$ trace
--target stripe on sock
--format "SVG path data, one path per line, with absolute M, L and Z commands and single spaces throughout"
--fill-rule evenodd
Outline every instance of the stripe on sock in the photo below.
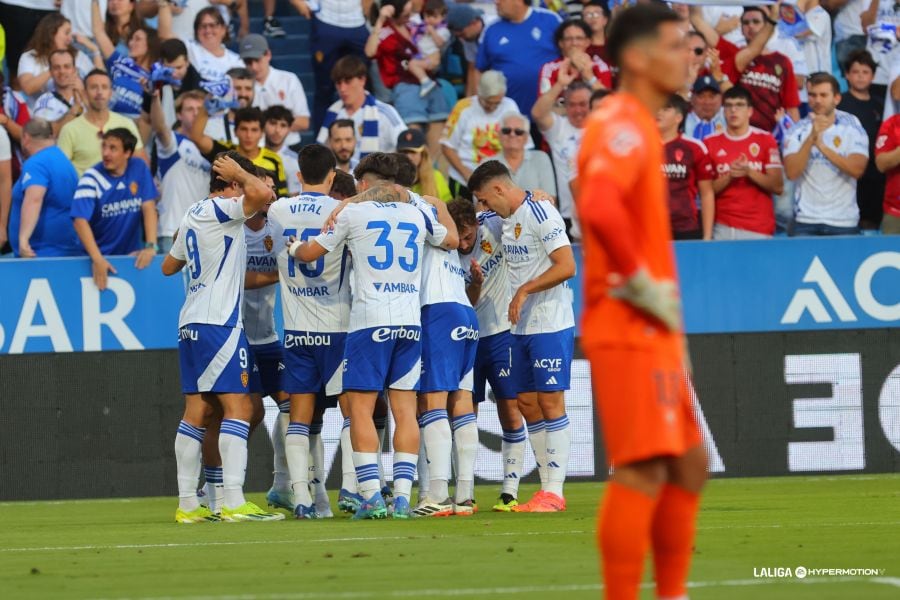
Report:
M 227 434 L 247 440 L 249 436 L 249 423 L 240 420 L 226 419 L 221 422 L 220 434 Z
M 204 466 L 204 476 L 207 482 L 212 484 L 223 483 L 223 470 L 221 466 Z
M 309 425 L 309 435 L 311 436 L 320 435 L 322 431 L 323 427 L 323 422 L 315 422 Z
M 569 421 L 566 413 L 560 417 L 555 419 L 547 420 L 546 423 L 546 430 L 549 432 L 553 432 L 563 430 L 569 426 Z
M 350 427 L 350 417 L 345 417 L 343 421 L 342 429 L 345 429 Z
M 285 414 L 290 414 L 290 400 L 285 400 L 285 401 L 277 403 L 278 409 L 280 413 Z
M 529 433 L 535 433 L 546 430 L 546 423 L 543 419 L 532 423 L 527 423 L 527 428 Z
M 376 429 L 384 429 L 386 426 L 387 418 L 388 417 L 384 416 L 383 417 L 379 417 L 372 419 L 374 420 L 374 424 Z
M 197 441 L 202 443 L 205 432 L 205 428 L 200 428 L 193 426 L 182 420 L 179 425 L 177 432 L 181 434 L 196 440 Z
M 419 418 L 418 421 L 419 426 L 423 428 L 430 424 L 444 419 L 444 420 L 448 419 L 448 415 L 446 409 L 435 409 L 424 412 Z
M 290 422 L 288 426 L 286 431 L 286 435 L 291 435 L 310 436 L 310 427 L 308 424 L 297 422 Z
M 398 462 L 393 464 L 393 477 L 395 481 L 399 479 L 407 479 L 411 481 L 414 479 L 416 466 L 415 464 L 408 462 Z
M 503 429 L 502 440 L 508 443 L 520 443 L 526 441 L 526 430 L 524 426 L 514 430 Z
M 372 480 L 379 480 L 379 472 L 377 463 L 372 464 L 363 465 L 355 467 L 358 482 L 363 483 L 361 482 Z
M 469 424 L 476 423 L 476 415 L 473 413 L 468 413 L 463 415 L 458 416 L 451 419 L 451 427 L 454 432 L 461 427 Z

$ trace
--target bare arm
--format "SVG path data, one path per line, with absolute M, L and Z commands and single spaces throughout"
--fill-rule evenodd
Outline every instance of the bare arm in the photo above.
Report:
M 111 272 L 115 275 L 116 270 L 101 253 L 89 224 L 87 220 L 82 218 L 73 218 L 73 225 L 80 240 L 87 253 L 91 257 L 93 279 L 98 288 L 102 291 L 106 289 L 108 273 Z
M 328 253 L 328 250 L 312 239 L 302 243 L 293 254 L 294 258 L 302 262 L 307 263 L 313 262 Z
M 711 181 L 714 194 L 717 195 L 721 193 L 726 189 L 733 179 L 730 173 L 727 173 Z
M 900 165 L 900 146 L 890 151 L 875 155 L 875 164 L 880 173 L 885 173 Z
M 441 148 L 445 158 L 446 158 L 448 163 L 462 175 L 464 179 L 462 183 L 466 183 L 473 172 L 463 165 L 458 153 L 455 149 L 445 144 L 441 144 Z
M 876 21 L 879 4 L 879 0 L 871 0 L 869 7 L 859 15 L 863 31 L 866 32 L 869 26 L 873 25 Z
M 291 125 L 291 131 L 296 132 L 300 132 L 305 131 L 309 129 L 310 119 L 308 116 L 296 116 L 294 120 Z
M 164 275 L 169 276 L 179 273 L 183 269 L 186 264 L 186 261 L 175 259 L 171 254 L 167 254 L 164 259 L 161 268 Z
M 556 249 L 549 256 L 552 264 L 546 271 L 534 279 L 523 284 L 516 292 L 509 306 L 509 318 L 511 323 L 516 324 L 519 319 L 522 307 L 528 295 L 546 290 L 558 285 L 574 276 L 576 269 L 572 247 L 567 245 Z
M 158 217 L 155 199 L 142 202 L 141 208 L 144 232 L 144 238 L 147 244 L 157 245 L 157 229 Z M 149 265 L 156 253 L 155 249 L 146 247 L 138 253 L 135 265 L 138 269 L 142 269 Z
M 172 136 L 172 132 L 166 122 L 160 99 L 160 95 L 158 91 L 154 91 L 151 101 L 150 121 L 153 131 L 159 139 L 162 147 L 167 147 L 171 144 Z
M 479 81 L 481 76 L 481 72 L 477 70 L 474 63 L 469 63 L 467 68 L 466 87 L 465 97 L 469 97 L 476 94 Z
M 244 170 L 232 159 L 225 154 L 216 159 L 213 164 L 213 170 L 217 176 L 227 182 L 233 182 L 239 184 L 243 190 L 243 214 L 248 217 L 258 212 L 269 202 L 274 199 L 274 193 L 265 183 L 262 179 Z
M 268 272 L 247 271 L 245 275 L 245 289 L 257 289 L 278 283 L 279 279 L 278 271 Z
M 171 6 L 167 0 L 160 0 L 158 12 L 158 35 L 160 40 L 163 41 L 175 37 L 172 29 L 173 15 Z
M 480 264 L 474 259 L 470 259 L 470 280 L 466 287 L 466 291 L 467 297 L 473 307 L 475 306 L 480 298 L 484 277 Z
M 18 81 L 22 92 L 30 96 L 35 95 L 43 90 L 51 78 L 49 67 L 47 70 L 37 75 L 29 73 L 22 73 L 18 75 Z
M 459 238 L 456 226 L 450 214 L 446 203 L 439 199 L 431 196 L 423 196 L 424 199 L 436 209 L 438 222 L 446 228 L 447 234 L 440 246 L 447 250 L 452 250 L 458 248 L 459 244 Z
M 763 11 L 768 13 L 768 20 L 763 23 L 763 28 L 753 41 L 743 48 L 739 50 L 734 59 L 736 68 L 739 72 L 743 72 L 755 58 L 762 54 L 769 40 L 775 32 L 775 23 L 779 18 L 780 3 L 768 7 L 762 6 Z
M 531 114 L 541 131 L 549 130 L 553 123 L 553 109 L 559 97 L 570 83 L 574 80 L 574 76 L 569 72 L 569 66 L 568 59 L 563 61 L 558 73 L 558 78 L 550 90 L 539 96 L 532 109 Z
M 713 181 L 708 180 L 698 182 L 698 186 L 701 202 L 701 212 L 703 240 L 711 240 L 715 217 L 715 197 Z
M 784 172 L 788 179 L 794 180 L 800 176 L 807 166 L 811 152 L 816 140 L 815 135 L 812 131 L 809 136 L 804 141 L 799 150 L 795 153 L 784 156 Z
M 104 21 L 100 11 L 100 6 L 97 0 L 91 1 L 91 11 L 92 33 L 98 47 L 103 57 L 107 59 L 112 55 L 115 50 L 115 46 L 107 34 L 104 27 Z
M 778 168 L 772 168 L 764 172 L 748 169 L 747 174 L 747 178 L 766 192 L 777 195 L 783 193 L 784 178 L 782 169 Z
M 212 150 L 214 146 L 214 140 L 209 136 L 205 134 L 205 130 L 209 117 L 205 107 L 201 107 L 188 134 L 189 139 L 195 144 L 202 154 L 209 154 Z
M 380 35 L 387 19 L 393 15 L 393 6 L 386 6 L 382 8 L 369 36 L 366 41 L 364 49 L 365 55 L 369 58 L 374 58 L 377 53 L 378 47 L 380 43 Z
M 824 144 L 819 144 L 818 146 L 823 155 L 843 173 L 855 179 L 862 177 L 868 162 L 868 157 L 862 154 L 851 154 L 845 157 L 839 154 Z
M 709 47 L 714 48 L 718 45 L 720 37 L 718 32 L 712 25 L 707 22 L 702 13 L 702 7 L 697 5 L 692 5 L 689 7 L 690 21 L 694 29 L 704 37 Z
M 30 240 L 38 221 L 43 202 L 44 196 L 46 192 L 46 186 L 32 185 L 25 190 L 21 211 L 19 231 L 10 233 L 18 236 L 19 248 L 19 254 L 23 257 L 32 257 L 36 255 L 30 246 Z

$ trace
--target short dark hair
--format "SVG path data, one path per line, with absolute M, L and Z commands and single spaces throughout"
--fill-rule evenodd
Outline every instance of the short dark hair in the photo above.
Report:
M 750 5 L 748 6 L 744 6 L 743 9 L 742 14 L 745 14 L 749 12 L 754 12 L 754 11 L 758 12 L 763 16 L 764 20 L 768 18 L 768 16 L 761 6 L 757 5 Z
M 247 68 L 243 67 L 234 67 L 230 69 L 225 73 L 232 79 L 243 80 L 253 80 L 255 79 L 252 73 Z
M 351 174 L 341 170 L 336 170 L 330 193 L 330 195 L 338 199 L 350 198 L 356 194 L 356 182 Z
M 102 134 L 102 140 L 113 139 L 119 139 L 125 151 L 133 154 L 137 144 L 137 138 L 130 130 L 120 127 L 108 130 Z
M 458 230 L 460 230 L 465 227 L 473 226 L 477 226 L 477 218 L 473 202 L 471 200 L 460 198 L 456 198 L 447 204 L 448 211 Z
M 95 68 L 88 72 L 83 81 L 86 85 L 89 79 L 94 76 L 102 76 L 106 78 L 112 83 L 111 77 L 106 70 L 100 69 Z
M 612 20 L 607 38 L 606 49 L 611 61 L 619 67 L 625 50 L 637 41 L 645 38 L 658 36 L 660 26 L 666 23 L 681 23 L 681 17 L 676 13 L 663 4 L 653 3 L 649 4 L 638 4 L 622 10 Z
M 877 64 L 869 51 L 864 49 L 859 49 L 849 53 L 844 64 L 844 73 L 846 74 L 851 68 L 853 64 L 858 64 L 867 66 L 875 73 L 877 66 Z
M 241 155 L 235 150 L 230 150 L 216 155 L 215 159 L 226 156 L 232 159 L 245 171 L 255 176 L 259 177 L 262 170 L 245 157 Z M 226 189 L 230 184 L 223 179 L 219 178 L 215 171 L 211 169 L 210 192 L 213 193 Z
M 74 65 L 76 58 L 76 53 L 75 49 L 71 47 L 66 48 L 53 50 L 48 56 L 48 66 L 55 55 L 68 55 L 72 60 Z
M 263 114 L 263 120 L 267 123 L 271 121 L 284 121 L 291 125 L 294 119 L 292 112 L 284 106 L 280 105 L 274 105 L 266 109 Z
M 444 0 L 426 0 L 423 7 L 422 12 L 423 15 L 436 14 L 445 14 L 448 12 L 448 8 Z
M 340 81 L 360 77 L 366 78 L 368 70 L 364 61 L 355 55 L 347 55 L 337 61 L 331 71 L 331 80 L 336 83 Z
M 829 84 L 832 88 L 833 93 L 836 95 L 840 94 L 840 85 L 837 79 L 832 74 L 825 72 L 815 72 L 810 75 L 807 80 L 807 86 L 813 86 L 825 84 Z
M 323 183 L 326 179 L 329 173 L 334 172 L 336 165 L 336 160 L 332 151 L 327 147 L 318 143 L 314 143 L 306 146 L 301 149 L 298 155 L 298 160 L 300 167 L 300 172 L 304 182 L 310 185 L 318 185 Z
M 679 125 L 679 131 L 684 132 L 685 120 L 690 110 L 688 102 L 679 94 L 672 94 L 668 99 L 666 105 L 667 108 L 672 108 L 679 112 L 682 118 L 681 122 Z
M 336 128 L 350 128 L 353 132 L 356 138 L 356 130 L 354 121 L 350 119 L 337 119 L 328 126 L 328 134 L 330 138 Z
M 181 40 L 177 38 L 170 38 L 162 42 L 160 46 L 160 59 L 167 62 L 171 62 L 182 56 L 187 56 L 187 49 L 185 43 Z
M 723 103 L 730 99 L 736 99 L 745 100 L 749 106 L 753 107 L 752 97 L 749 91 L 745 88 L 739 85 L 730 88 L 723 93 Z
M 393 154 L 381 152 L 375 152 L 369 154 L 362 158 L 354 170 L 353 175 L 357 181 L 361 180 L 365 175 L 372 175 L 379 179 L 391 182 L 395 182 L 398 174 L 398 166 L 396 158 Z
M 507 167 L 497 160 L 490 160 L 480 164 L 471 175 L 467 183 L 467 187 L 471 192 L 476 194 L 483 189 L 488 182 L 496 178 L 502 178 L 511 179 L 511 174 Z
M 580 90 L 586 90 L 590 95 L 593 91 L 593 88 L 585 82 L 581 80 L 575 80 L 568 85 L 564 93 L 564 96 L 567 97 L 571 94 Z
M 691 30 L 687 32 L 687 37 L 697 37 L 703 41 L 705 45 L 708 45 L 708 42 L 705 36 L 700 32 L 695 30 Z
M 414 185 L 418 175 L 417 169 L 409 157 L 405 153 L 395 152 L 393 155 L 397 162 L 397 175 L 394 182 L 405 187 L 410 187 Z
M 234 127 L 237 128 L 241 123 L 251 121 L 256 122 L 260 125 L 261 129 L 264 125 L 263 113 L 258 107 L 245 107 L 235 111 L 234 116 Z
M 597 100 L 601 100 L 613 92 L 610 89 L 600 88 L 593 91 L 590 98 L 589 104 L 593 104 Z
M 556 29 L 554 32 L 554 43 L 558 48 L 560 45 L 566 29 L 573 27 L 577 27 L 584 33 L 588 40 L 592 38 L 593 33 L 589 25 L 580 17 L 565 19 Z

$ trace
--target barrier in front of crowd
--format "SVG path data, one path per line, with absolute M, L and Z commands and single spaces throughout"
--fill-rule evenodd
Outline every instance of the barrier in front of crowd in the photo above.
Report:
M 702 425 L 713 472 L 726 476 L 826 473 L 895 472 L 900 466 L 900 250 L 900 239 L 885 238 L 791 239 L 756 242 L 677 243 L 676 248 Z M 0 298 L 0 466 L 0 499 L 50 498 L 172 494 L 175 486 L 172 443 L 182 407 L 176 350 L 178 313 L 184 298 L 184 279 L 161 276 L 158 257 L 146 270 L 135 270 L 132 257 L 110 259 L 118 271 L 103 293 L 95 289 L 88 259 L 0 260 L 3 289 Z M 599 428 L 593 416 L 589 363 L 576 351 L 567 405 L 574 432 L 570 476 L 603 479 L 606 471 Z M 494 404 L 488 401 L 480 410 L 481 443 L 477 475 L 488 482 L 502 479 L 499 426 Z M 258 433 L 252 438 L 248 488 L 265 489 L 271 481 L 270 443 Z M 331 483 L 336 484 L 340 469 L 329 469 L 336 458 L 341 419 L 329 410 L 323 434 Z M 578 312 L 581 306 L 581 275 L 572 281 Z

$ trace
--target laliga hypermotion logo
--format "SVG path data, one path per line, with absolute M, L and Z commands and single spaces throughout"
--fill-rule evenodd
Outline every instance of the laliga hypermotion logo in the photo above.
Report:
M 806 284 L 814 284 L 818 289 L 811 287 L 802 287 L 795 292 L 781 318 L 781 324 L 796 325 L 807 311 L 815 323 L 831 323 L 834 319 L 826 306 L 826 302 L 840 322 L 857 322 L 858 317 L 819 257 L 815 255 L 801 281 Z M 894 304 L 885 304 L 875 298 L 872 288 L 872 282 L 878 272 L 888 268 L 900 271 L 900 252 L 886 251 L 873 254 L 865 259 L 856 270 L 853 282 L 853 290 L 856 302 L 865 314 L 877 320 L 887 322 L 900 321 L 900 300 Z

